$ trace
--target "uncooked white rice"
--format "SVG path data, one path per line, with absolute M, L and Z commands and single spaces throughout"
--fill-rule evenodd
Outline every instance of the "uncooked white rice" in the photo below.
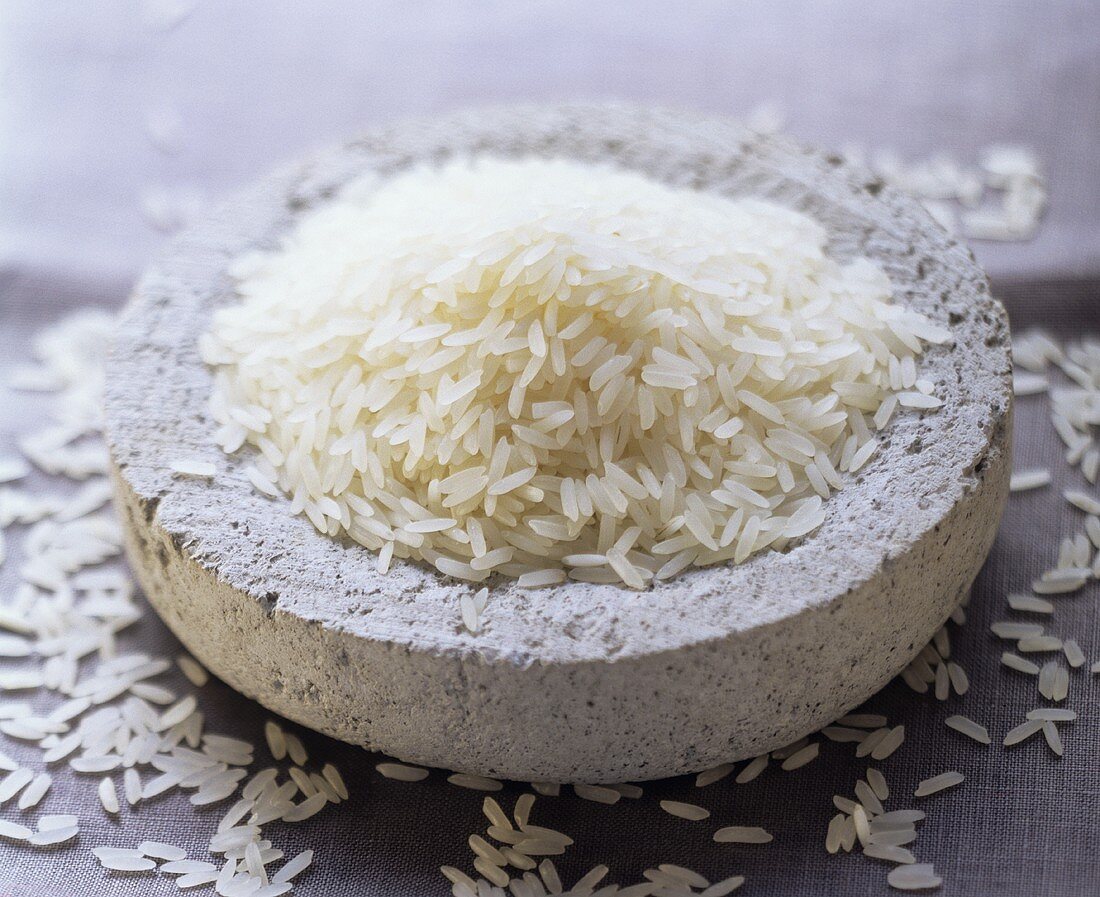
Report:
M 769 760 L 769 755 L 763 754 L 750 761 L 738 774 L 735 778 L 736 784 L 745 784 L 751 781 L 761 774 L 768 764 Z
M 583 799 L 599 803 L 611 805 L 617 803 L 622 796 L 621 793 L 610 787 L 579 783 L 573 784 L 573 789 L 577 796 Z
M 175 460 L 169 463 L 169 469 L 174 473 L 183 476 L 189 476 L 203 478 L 213 478 L 216 473 L 216 466 L 212 462 L 189 458 Z
M 866 729 L 879 729 L 887 726 L 888 720 L 886 716 L 878 714 L 861 713 L 859 714 L 849 714 L 839 718 L 835 724 L 841 726 Z
M 1048 469 L 1024 471 L 1012 474 L 1010 481 L 1010 492 L 1016 492 L 1025 491 L 1046 486 L 1051 482 L 1051 475 Z
M 610 786 L 619 792 L 622 796 L 632 800 L 636 800 L 640 798 L 645 794 L 643 790 L 640 786 L 630 783 L 618 783 Z
M 211 863 L 205 861 L 185 860 L 174 860 L 163 863 L 159 868 L 162 872 L 179 875 L 200 872 L 215 871 L 216 867 Z
M 1028 636 L 1020 639 L 1017 644 L 1017 649 L 1023 653 L 1042 653 L 1059 652 L 1063 650 L 1063 645 L 1062 640 L 1054 636 L 1041 636 Z
M 889 886 L 899 890 L 922 890 L 938 888 L 942 883 L 942 878 L 936 874 L 932 864 L 911 864 L 907 865 L 899 865 L 889 872 L 887 879 Z
M 868 733 L 864 730 L 840 726 L 827 726 L 821 730 L 821 734 L 831 741 L 842 743 L 860 743 L 866 738 Z
M 1038 708 L 1028 712 L 1027 719 L 1031 720 L 1068 721 L 1073 721 L 1077 719 L 1078 713 L 1072 709 L 1054 708 Z
M 513 815 L 516 825 L 521 829 L 526 829 L 530 821 L 530 815 L 536 800 L 535 794 L 526 793 L 519 796 L 516 801 L 513 810 Z
M 1058 756 L 1062 756 L 1064 752 L 1063 745 L 1060 735 L 1054 722 L 1049 720 L 1042 723 L 1042 730 L 1046 741 L 1051 750 Z
M 1053 613 L 1054 609 L 1054 605 L 1050 602 L 1030 595 L 1022 594 L 1010 594 L 1007 599 L 1007 602 L 1012 609 L 1022 612 L 1049 614 Z
M 450 784 L 469 789 L 474 790 L 494 792 L 503 789 L 503 784 L 498 780 L 482 776 L 469 774 L 456 773 L 449 776 L 447 780 Z
M 19 810 L 25 810 L 37 805 L 45 795 L 52 783 L 52 777 L 45 772 L 36 776 L 24 790 L 18 802 Z
M 182 654 L 177 657 L 177 664 L 188 680 L 196 687 L 203 687 L 209 680 L 209 675 L 205 668 L 189 655 Z
M 313 851 L 305 850 L 286 862 L 272 877 L 272 885 L 288 882 L 305 871 L 313 861 Z
M 1005 736 L 1003 742 L 1005 746 L 1011 746 L 1022 742 L 1029 738 L 1041 730 L 1043 726 L 1043 720 L 1028 720 L 1009 731 Z
M 900 846 L 871 842 L 863 850 L 864 855 L 873 858 L 885 860 L 889 862 L 908 864 L 915 863 L 915 856 L 910 851 Z
M 732 763 L 726 763 L 701 772 L 696 776 L 695 783 L 695 787 L 702 788 L 717 782 L 727 777 L 736 766 Z
M 825 845 L 827 853 L 836 854 L 841 848 L 843 833 L 845 829 L 848 817 L 842 812 L 833 816 L 827 829 Z
M 877 815 L 884 812 L 884 808 L 880 800 L 868 783 L 862 780 L 858 780 L 855 785 L 854 790 L 859 803 L 871 815 Z
M 485 878 L 499 887 L 504 887 L 508 885 L 510 878 L 508 874 L 500 867 L 490 862 L 483 857 L 476 857 L 473 862 L 474 868 Z
M 965 781 L 965 776 L 957 771 L 948 771 L 921 781 L 914 792 L 914 797 L 924 797 L 955 786 Z
M 892 730 L 885 727 L 876 730 L 868 734 L 866 738 L 858 744 L 855 753 L 856 758 L 861 758 L 870 755 L 879 745 Z
M 989 629 L 998 637 L 1004 639 L 1018 639 L 1042 634 L 1044 628 L 1041 624 L 1021 623 L 1006 621 L 1000 621 L 992 623 Z
M 1067 661 L 1072 668 L 1078 668 L 1084 665 L 1086 658 L 1080 646 L 1075 639 L 1070 638 L 1065 640 L 1063 644 L 1063 648 Z
M 661 800 L 660 805 L 663 810 L 671 815 L 684 819 L 692 821 L 699 821 L 707 819 L 710 815 L 710 811 L 698 805 L 678 801 L 668 800 Z
M 186 850 L 174 845 L 147 840 L 139 843 L 137 850 L 144 856 L 166 861 L 183 861 L 187 856 Z
M 322 775 L 324 779 L 332 788 L 341 800 L 349 800 L 350 794 L 343 777 L 338 768 L 331 763 L 325 763 L 322 768 Z
M 713 836 L 713 841 L 720 843 L 735 843 L 758 844 L 770 843 L 775 837 L 761 827 L 739 826 L 728 826 L 718 829 Z
M 4 838 L 16 841 L 25 841 L 31 836 L 32 830 L 24 826 L 9 820 L 0 819 L 0 838 Z
M 551 859 L 546 859 L 538 864 L 539 873 L 546 886 L 547 889 L 550 894 L 561 894 L 563 890 L 561 880 Z
M 946 718 L 945 723 L 948 727 L 980 743 L 988 745 L 992 742 L 986 727 L 962 715 L 953 715 Z
M 1002 652 L 1002 664 L 1017 671 L 1031 675 L 1039 675 L 1040 669 L 1036 664 L 1010 652 Z
M 1055 672 L 1052 683 L 1050 699 L 1056 702 L 1064 701 L 1068 695 L 1069 683 L 1069 671 L 1059 665 Z
M 1100 501 L 1085 493 L 1079 490 L 1065 490 L 1062 495 L 1070 504 L 1091 515 L 1100 515 Z
M 36 846 L 49 846 L 64 843 L 75 837 L 79 832 L 78 825 L 72 825 L 48 829 L 41 829 L 33 834 L 27 839 L 30 844 Z
M 868 815 L 864 807 L 857 803 L 852 810 L 852 821 L 856 835 L 862 847 L 866 847 L 870 839 L 870 832 Z
M 786 760 L 809 744 L 809 737 L 806 736 L 772 751 L 771 758 L 777 760 Z
M 1050 381 L 1046 376 L 1035 374 L 1025 371 L 1016 371 L 1013 375 L 1013 391 L 1016 396 L 1025 396 L 1043 393 L 1049 389 Z
M 957 695 L 961 696 L 966 694 L 970 690 L 969 678 L 964 669 L 957 663 L 953 661 L 949 661 L 945 664 L 941 665 L 941 668 L 945 666 L 951 686 Z
M 300 766 L 304 766 L 308 761 L 309 757 L 303 743 L 299 737 L 292 733 L 286 732 L 284 735 L 288 755 L 294 764 Z
M 491 824 L 504 829 L 512 829 L 512 823 L 508 816 L 496 800 L 488 796 L 483 799 L 482 807 L 484 814 Z
M 637 174 L 563 161 L 486 159 L 413 170 L 389 180 L 366 200 L 354 190 L 305 219 L 279 250 L 239 260 L 234 268 L 242 303 L 219 311 L 202 345 L 204 359 L 218 368 L 212 406 L 222 446 L 232 452 L 247 438 L 261 453 L 244 474 L 260 492 L 288 494 L 291 506 L 328 534 L 343 533 L 385 557 L 420 558 L 445 574 L 477 583 L 497 571 L 528 587 L 552 586 L 564 580 L 619 581 L 637 589 L 691 565 L 744 561 L 752 553 L 800 539 L 824 520 L 823 500 L 843 484 L 837 472 L 858 470 L 878 448 L 865 423 L 894 394 L 888 369 L 951 335 L 914 312 L 892 304 L 889 279 L 865 259 L 841 267 L 823 254 L 826 232 L 809 218 L 775 205 L 670 188 Z M 919 390 L 898 393 L 895 402 L 923 412 L 942 400 Z
M 272 756 L 276 761 L 280 761 L 286 756 L 287 750 L 287 745 L 285 733 L 279 725 L 273 720 L 267 720 L 264 725 L 264 733 L 268 748 Z
M 476 894 L 477 886 L 476 882 L 465 873 L 454 866 L 444 866 L 440 867 L 440 871 L 448 880 L 457 885 L 461 884 L 467 887 L 471 892 Z
M 670 884 L 674 886 L 686 886 L 690 888 L 706 888 L 710 883 L 706 878 L 695 871 L 679 865 L 668 863 L 662 863 L 655 869 L 646 870 L 643 874 L 645 878 L 660 884 Z
M 485 839 L 478 835 L 474 834 L 469 836 L 468 841 L 469 845 L 475 854 L 484 858 L 495 865 L 504 866 L 508 864 L 507 858 L 495 847 L 488 843 Z
M 925 819 L 926 815 L 924 811 L 912 809 L 890 811 L 872 820 L 870 824 L 872 831 L 877 831 L 892 828 L 910 826 Z
M 885 828 L 878 828 L 874 825 L 875 819 L 871 819 L 870 824 L 871 832 L 870 843 L 897 846 L 902 846 L 913 842 L 917 838 L 918 834 L 914 826 L 904 826 Z
M 186 873 L 176 880 L 177 887 L 181 890 L 213 883 L 218 879 L 218 872 L 212 871 L 199 871 Z
M 295 822 L 304 821 L 322 810 L 327 802 L 326 796 L 321 793 L 317 793 L 307 798 L 283 814 L 282 819 L 287 822 Z
M 816 759 L 820 750 L 820 743 L 815 742 L 799 749 L 782 761 L 781 768 L 786 771 L 791 771 L 802 767 Z
M 746 880 L 744 876 L 740 875 L 735 875 L 729 877 L 706 888 L 700 893 L 699 897 L 724 897 L 742 886 Z
M 30 471 L 30 466 L 22 458 L 15 456 L 4 456 L 0 458 L 0 484 L 13 482 L 26 476 Z
M 834 804 L 842 813 L 851 814 L 854 812 L 857 802 L 840 795 L 834 795 L 832 799 Z
M 884 801 L 888 799 L 890 793 L 888 785 L 884 775 L 877 769 L 873 767 L 869 767 L 866 772 L 867 781 L 880 801 Z
M 1092 570 L 1085 573 L 1077 573 L 1073 571 L 1064 571 L 1062 576 L 1046 576 L 1032 582 L 1032 591 L 1038 594 L 1063 594 L 1076 591 L 1083 587 L 1091 577 Z
M 1 804 L 12 798 L 31 782 L 34 778 L 34 772 L 25 768 L 20 768 L 8 774 L 0 783 L 0 804 Z
M 151 859 L 119 853 L 108 853 L 97 856 L 102 867 L 109 870 L 133 872 L 138 871 L 149 871 L 156 868 L 156 863 Z
M 905 727 L 902 725 L 893 728 L 878 742 L 870 753 L 873 760 L 884 760 L 892 754 L 900 747 L 904 740 L 905 736 Z

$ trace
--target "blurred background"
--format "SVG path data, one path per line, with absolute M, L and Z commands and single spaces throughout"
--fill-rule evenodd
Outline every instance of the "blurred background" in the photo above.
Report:
M 1031 148 L 1049 189 L 1050 205 L 1032 240 L 973 244 L 995 281 L 1100 275 L 1100 4 L 1095 0 L 1048 0 L 1041 2 L 930 0 L 769 0 L 603 3 L 586 0 L 408 0 L 392 3 L 165 0 L 0 0 L 0 266 L 106 282 L 130 282 L 162 239 L 214 198 L 317 145 L 346 138 L 397 118 L 486 103 L 611 97 L 744 116 L 812 142 L 893 163 L 919 164 L 943 153 L 960 166 L 975 166 L 989 145 L 1007 143 Z

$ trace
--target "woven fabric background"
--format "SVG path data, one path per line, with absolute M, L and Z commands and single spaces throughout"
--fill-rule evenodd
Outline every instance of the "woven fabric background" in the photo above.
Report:
M 968 164 L 993 141 L 1033 145 L 1048 171 L 1053 204 L 1031 243 L 974 246 L 1018 330 L 1039 324 L 1066 338 L 1100 334 L 1100 7 L 1096 0 L 930 0 L 917 4 L 893 0 L 696 0 L 602 4 L 581 0 L 514 3 L 509 0 L 414 0 L 398 4 L 268 2 L 135 0 L 104 4 L 0 1 L 0 381 L 29 354 L 32 333 L 84 304 L 118 307 L 159 237 L 143 219 L 139 199 L 152 186 L 214 196 L 319 143 L 343 138 L 395 117 L 488 102 L 612 97 L 742 115 L 763 100 L 776 100 L 789 115 L 789 131 L 824 146 L 893 147 L 912 160 L 944 148 Z M 1100 893 L 1100 678 L 1075 670 L 1067 702 L 1082 718 L 1061 728 L 1067 754 L 1057 760 L 1039 737 L 1006 751 L 999 741 L 1040 702 L 1035 679 L 1003 669 L 989 622 L 1013 617 L 1004 601 L 1052 563 L 1059 538 L 1080 531 L 1084 517 L 1061 500 L 1061 489 L 1084 481 L 1066 466 L 1042 396 L 1016 404 L 1016 468 L 1051 466 L 1054 485 L 1011 498 L 994 550 L 976 584 L 966 627 L 952 627 L 953 654 L 971 675 L 970 693 L 943 703 L 893 683 L 865 707 L 907 727 L 906 744 L 881 765 L 893 792 L 888 808 L 919 806 L 929 813 L 912 850 L 944 876 L 944 897 L 1086 897 Z M 564 796 L 537 800 L 533 819 L 568 832 L 577 843 L 557 864 L 567 884 L 600 861 L 612 867 L 607 881 L 636 882 L 644 869 L 666 861 L 686 865 L 713 879 L 744 873 L 749 897 L 858 897 L 887 894 L 888 863 L 823 851 L 833 793 L 848 794 L 867 766 L 848 745 L 824 743 L 820 759 L 790 774 L 773 766 L 749 785 L 725 781 L 697 791 L 689 778 L 646 784 L 644 798 L 608 807 Z M 301 731 L 313 757 L 339 765 L 353 798 L 302 824 L 265 829 L 289 857 L 310 846 L 319 854 L 294 891 L 304 897 L 412 897 L 449 894 L 440 864 L 469 868 L 468 834 L 484 829 L 480 794 L 450 786 L 441 772 L 416 785 L 388 781 L 373 771 L 378 756 Z M 97 845 L 132 846 L 145 837 L 175 843 L 202 858 L 221 809 L 195 810 L 175 791 L 108 820 L 96 801 L 96 776 L 77 776 L 61 764 L 40 812 L 80 814 L 80 839 L 59 849 L 31 851 L 0 839 L 0 897 L 141 897 L 179 893 L 167 877 L 104 872 L 88 850 Z M 263 710 L 214 680 L 200 692 L 209 730 L 262 741 Z M 1077 638 L 1093 663 L 1100 658 L 1100 583 L 1059 599 L 1051 632 Z M 0 388 L 0 456 L 12 451 L 20 434 L 45 423 L 41 398 Z M 173 657 L 180 646 L 151 611 L 128 635 L 128 647 Z M 180 114 L 184 134 L 172 154 L 155 148 L 145 134 L 147 114 L 167 108 Z M 712 831 L 729 824 L 764 825 L 776 838 L 766 846 L 714 844 Z M 918 781 L 949 768 L 966 773 L 963 786 L 918 802 L 909 797 Z M 995 743 L 986 749 L 943 727 L 951 713 L 964 713 L 988 726 Z M 662 797 L 701 803 L 713 812 L 705 823 L 679 820 L 658 809 Z M 0 603 L 14 588 L 21 533 L 11 527 L 9 560 L 0 570 Z M 36 764 L 38 752 L 0 735 L 0 750 Z M 165 8 L 192 11 L 173 29 L 150 23 Z M 523 788 L 510 783 L 499 799 L 508 807 Z M 188 683 L 175 671 L 163 679 L 183 691 Z M 29 818 L 7 803 L 0 818 Z M 36 473 L 32 488 L 59 488 Z

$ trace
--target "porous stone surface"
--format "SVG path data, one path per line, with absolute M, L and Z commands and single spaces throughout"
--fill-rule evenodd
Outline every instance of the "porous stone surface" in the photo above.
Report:
M 107 385 L 108 433 L 131 561 L 152 605 L 191 651 L 223 680 L 276 712 L 312 728 L 413 762 L 514 779 L 601 782 L 640 780 L 684 773 L 777 748 L 815 730 L 869 697 L 900 671 L 940 626 L 969 587 L 990 548 L 1005 500 L 1010 469 L 1011 369 L 1007 320 L 969 251 L 936 226 L 919 205 L 838 159 L 779 137 L 754 135 L 734 122 L 660 110 L 589 105 L 493 109 L 401 124 L 277 172 L 231 199 L 172 243 L 141 279 L 119 328 Z M 195 347 L 216 306 L 235 301 L 226 264 L 243 250 L 275 246 L 288 227 L 352 178 L 374 171 L 381 179 L 418 162 L 470 153 L 554 156 L 610 161 L 664 181 L 735 196 L 756 195 L 805 211 L 826 225 L 836 257 L 870 256 L 896 284 L 896 299 L 953 330 L 955 344 L 928 350 L 920 366 L 946 404 L 934 413 L 900 413 L 884 432 L 882 450 L 829 501 L 826 522 L 794 549 L 757 555 L 743 565 L 692 570 L 641 593 L 615 586 L 572 583 L 536 591 L 493 580 L 482 632 L 472 635 L 460 625 L 459 598 L 475 588 L 408 561 L 380 576 L 367 549 L 320 535 L 287 504 L 254 493 L 243 473 L 250 449 L 228 458 L 214 445 L 207 405 L 212 380 Z M 168 464 L 181 457 L 209 459 L 218 469 L 212 481 L 172 475 Z

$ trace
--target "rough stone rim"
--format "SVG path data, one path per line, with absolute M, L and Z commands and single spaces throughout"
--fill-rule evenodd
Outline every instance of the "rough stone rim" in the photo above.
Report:
M 225 459 L 216 448 L 207 456 L 219 466 L 214 484 L 170 477 L 165 456 L 147 458 L 125 427 L 108 388 L 108 429 L 115 460 L 141 500 L 194 560 L 279 613 L 289 613 L 397 647 L 522 666 L 544 661 L 578 663 L 651 655 L 720 640 L 818 608 L 867 583 L 888 559 L 929 533 L 974 483 L 993 429 L 1007 416 L 1011 400 L 1002 345 L 984 345 L 975 337 L 954 350 L 932 349 L 921 369 L 939 383 L 946 407 L 931 415 L 908 414 L 889 429 L 890 445 L 830 502 L 824 527 L 787 554 L 766 553 L 741 566 L 698 569 L 646 592 L 576 583 L 544 590 L 493 587 L 483 632 L 472 637 L 459 626 L 458 595 L 479 587 L 456 583 L 405 563 L 398 583 L 393 572 L 380 583 L 361 547 L 341 545 L 316 533 L 307 520 L 271 513 L 271 502 L 254 494 L 242 475 L 243 459 Z M 965 248 L 933 226 L 919 205 L 834 159 L 801 148 L 784 138 L 755 136 L 733 123 L 680 113 L 612 107 L 560 107 L 553 109 L 492 110 L 397 126 L 280 173 L 261 186 L 244 191 L 172 244 L 143 278 L 120 330 L 111 380 L 133 376 L 134 318 L 187 306 L 190 321 L 228 288 L 223 265 L 238 251 L 256 245 L 272 245 L 293 219 L 353 174 L 372 166 L 384 176 L 418 159 L 440 159 L 463 150 L 560 155 L 561 130 L 583 125 L 579 138 L 628 165 L 658 166 L 661 147 L 675 160 L 670 171 L 691 172 L 694 166 L 728 167 L 727 185 L 802 207 L 839 224 L 831 250 L 841 256 L 869 250 L 901 287 L 897 297 L 966 335 L 950 319 L 988 291 L 983 274 Z M 205 425 L 205 391 L 193 384 L 178 384 L 178 411 L 157 422 L 181 445 L 193 444 Z M 257 539 L 285 561 L 275 570 L 288 585 L 277 597 L 266 594 L 247 547 Z M 202 495 L 230 498 L 247 522 L 189 516 L 184 509 Z M 891 502 L 877 508 L 890 527 L 851 532 L 856 512 L 873 507 L 876 493 Z M 884 476 L 922 475 L 922 485 L 901 495 L 883 490 Z M 165 343 L 164 374 L 179 360 L 195 369 L 194 349 Z M 315 575 L 319 558 L 333 575 L 319 600 Z M 973 433 L 946 435 L 945 426 L 970 421 Z M 630 142 L 640 126 L 653 146 L 634 148 Z M 972 377 L 990 386 L 980 397 L 985 407 L 977 407 Z M 923 237 L 922 252 L 912 253 L 912 234 Z M 893 450 L 921 440 L 920 452 Z M 179 336 L 171 321 L 165 321 L 165 336 Z M 801 602 L 790 595 L 801 584 Z M 959 370 L 960 351 L 969 359 Z M 367 618 L 358 612 L 374 603 Z

